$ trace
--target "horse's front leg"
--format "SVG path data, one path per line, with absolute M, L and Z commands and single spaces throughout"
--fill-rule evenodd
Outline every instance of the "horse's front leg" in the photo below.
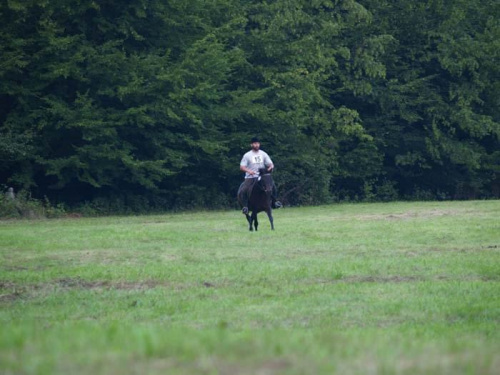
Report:
M 253 227 L 252 225 L 253 219 L 254 218 L 249 215 L 250 214 L 245 214 L 247 220 L 249 224 L 249 231 L 253 231 Z
M 258 225 L 259 225 L 257 217 L 257 213 L 256 212 L 252 212 L 252 217 L 254 222 L 255 230 L 256 232 L 258 229 Z
M 274 230 L 274 226 L 272 213 L 272 209 L 270 207 L 266 212 L 268 216 L 271 226 L 271 229 Z

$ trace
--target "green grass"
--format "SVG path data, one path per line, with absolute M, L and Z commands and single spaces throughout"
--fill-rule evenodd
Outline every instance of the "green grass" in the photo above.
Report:
M 0 374 L 334 374 L 497 374 L 500 367 L 500 200 L 428 203 L 350 204 L 303 208 L 286 208 L 275 212 L 275 231 L 271 231 L 266 216 L 261 214 L 259 232 L 249 232 L 243 216 L 236 211 L 187 213 L 167 215 L 0 222 Z

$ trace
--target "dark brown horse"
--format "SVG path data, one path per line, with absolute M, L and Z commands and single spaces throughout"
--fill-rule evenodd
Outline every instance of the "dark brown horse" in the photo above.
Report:
M 248 202 L 248 208 L 252 215 L 246 214 L 246 218 L 249 224 L 249 230 L 252 231 L 254 226 L 257 232 L 259 223 L 258 224 L 257 214 L 263 211 L 267 213 L 271 226 L 271 229 L 274 230 L 272 211 L 272 200 L 273 180 L 271 174 L 265 169 L 259 169 L 259 176 L 256 180 L 251 190 Z

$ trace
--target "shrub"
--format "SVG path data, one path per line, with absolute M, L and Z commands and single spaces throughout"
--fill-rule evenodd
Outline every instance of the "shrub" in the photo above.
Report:
M 25 190 L 22 190 L 13 197 L 7 194 L 2 194 L 0 197 L 0 219 L 36 219 L 60 217 L 66 213 L 64 206 L 61 203 L 55 206 L 51 205 L 48 199 L 46 198 L 42 201 L 33 198 L 29 192 Z

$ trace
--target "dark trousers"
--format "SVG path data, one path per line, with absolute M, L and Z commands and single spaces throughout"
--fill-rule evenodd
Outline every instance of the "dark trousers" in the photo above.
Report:
M 238 200 L 242 207 L 248 207 L 248 202 L 250 195 L 251 192 L 254 185 L 257 180 L 257 178 L 246 178 L 240 186 L 237 194 Z

